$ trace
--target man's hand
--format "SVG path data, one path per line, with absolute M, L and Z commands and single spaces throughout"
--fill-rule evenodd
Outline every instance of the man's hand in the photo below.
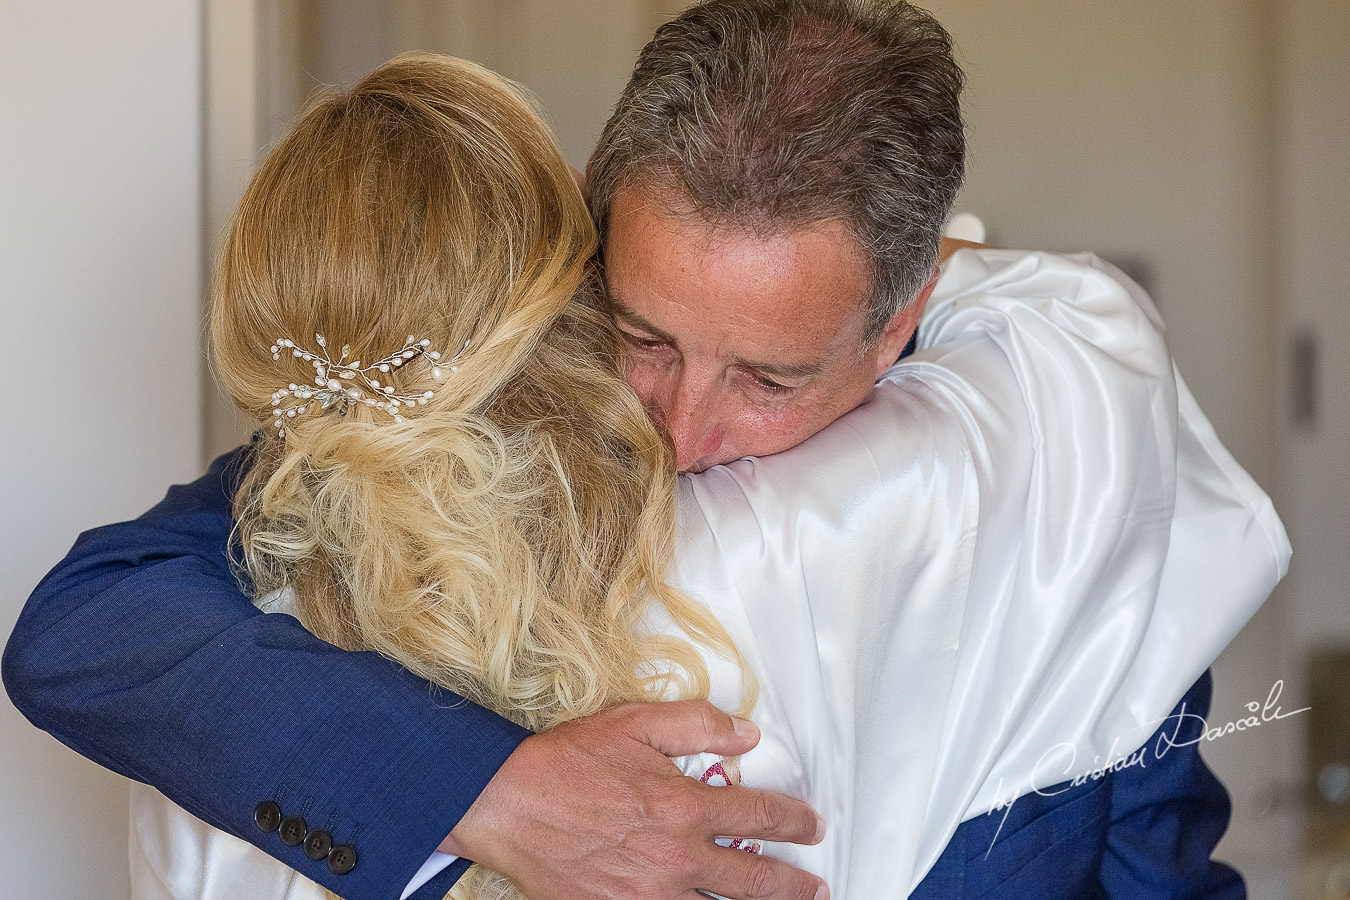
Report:
M 821 879 L 771 858 L 716 846 L 714 839 L 725 836 L 805 844 L 818 844 L 824 834 L 824 823 L 808 805 L 780 794 L 743 788 L 713 787 L 683 775 L 668 757 L 707 752 L 730 756 L 749 751 L 759 740 L 758 729 L 701 701 L 625 704 L 527 738 L 514 752 L 440 847 L 443 852 L 474 860 L 512 878 L 533 900 L 691 900 L 701 888 L 738 900 L 823 900 L 829 895 Z

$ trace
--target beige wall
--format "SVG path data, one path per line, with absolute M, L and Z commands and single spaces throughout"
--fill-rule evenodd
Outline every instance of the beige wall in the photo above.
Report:
M 1345 349 L 1350 343 L 1350 232 L 1344 221 L 1350 206 L 1350 67 L 1346 62 L 1350 33 L 1346 4 L 1335 0 L 1288 0 L 1278 5 L 1279 111 L 1275 135 L 1281 163 L 1276 214 L 1281 230 L 1280 292 L 1283 302 L 1283 334 L 1314 333 L 1320 346 L 1320 420 L 1314 429 L 1284 429 L 1282 511 L 1295 548 L 1295 560 L 1286 586 L 1289 602 L 1288 629 L 1292 660 L 1301 661 L 1308 648 L 1333 644 L 1350 645 L 1350 481 L 1350 356 Z M 1309 858 L 1302 877 L 1307 897 L 1345 897 L 1350 861 L 1343 834 L 1340 860 L 1328 855 Z M 1301 742 L 1308 723 L 1303 721 L 1287 755 L 1294 763 L 1301 763 Z M 1339 864 L 1342 893 L 1324 892 L 1331 872 Z M 1301 688 L 1304 674 L 1299 664 L 1291 677 Z M 1289 379 L 1285 374 L 1280 381 L 1288 395 Z M 1295 769 L 1291 782 L 1303 774 Z
M 1346 556 L 1350 548 L 1350 401 L 1350 229 L 1345 222 L 1350 203 L 1350 21 L 1346 4 L 1333 0 L 1290 0 L 1282 6 L 1280 23 L 1281 106 L 1277 132 L 1282 164 L 1277 215 L 1282 227 L 1284 322 L 1286 332 L 1313 330 L 1321 345 L 1322 420 L 1314 431 L 1295 431 L 1286 440 L 1287 523 L 1295 534 L 1299 563 L 1293 574 L 1299 598 L 1290 624 L 1296 639 L 1306 645 L 1350 640 L 1350 594 Z
M 0 640 L 6 638 L 23 602 L 42 574 L 63 555 L 83 528 L 136 515 L 161 497 L 167 484 L 195 477 L 201 463 L 201 416 L 198 344 L 201 277 L 200 226 L 200 24 L 197 4 L 162 0 L 113 5 L 100 0 L 51 0 L 41 3 L 4 3 L 0 39 L 0 333 L 4 336 L 7 413 L 0 418 L 0 574 Z M 0 896 L 32 900 L 126 898 L 126 782 L 60 746 L 0 698 Z
M 205 32 L 203 43 L 203 251 L 208 262 L 205 280 L 209 285 L 211 264 L 239 199 L 268 140 L 265 124 L 269 109 L 284 108 L 286 118 L 291 115 L 293 89 L 284 92 L 281 85 L 262 79 L 262 61 L 278 51 L 278 37 L 287 34 L 274 5 L 266 0 L 213 0 L 204 4 Z M 199 364 L 202 372 L 203 463 L 243 442 L 252 430 L 252 420 L 227 401 L 213 373 L 208 356 L 204 353 Z
M 632 68 L 637 52 L 650 35 L 645 4 L 610 0 L 574 0 L 565 4 L 550 0 L 520 0 L 504 4 L 483 0 L 461 0 L 453 3 L 418 4 L 423 15 L 420 21 L 410 18 L 402 31 L 405 41 L 420 40 L 427 48 L 475 59 L 527 86 L 540 102 L 546 116 L 555 129 L 566 158 L 575 166 L 582 168 Z
M 292 10 L 300 25 L 298 33 L 300 66 L 310 76 L 296 85 L 287 78 L 290 93 L 302 100 L 319 83 L 349 83 L 399 51 L 418 49 L 451 54 L 478 61 L 526 85 L 540 100 L 571 163 L 580 167 L 585 161 L 640 49 L 656 26 L 687 4 L 674 0 L 394 0 L 379 5 L 356 0 L 269 0 L 264 6 Z

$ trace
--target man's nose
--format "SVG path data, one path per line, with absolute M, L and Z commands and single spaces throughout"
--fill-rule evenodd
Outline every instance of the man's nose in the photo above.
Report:
M 689 377 L 674 379 L 662 411 L 662 421 L 675 447 L 677 464 L 680 471 L 700 471 L 716 461 L 723 444 L 724 431 L 717 413 L 717 398 L 715 386 Z

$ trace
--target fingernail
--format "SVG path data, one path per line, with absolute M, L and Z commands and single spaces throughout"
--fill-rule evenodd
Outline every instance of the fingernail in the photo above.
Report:
M 816 829 L 814 837 L 815 844 L 822 841 L 826 832 L 826 823 L 822 816 L 816 815 Z M 826 896 L 828 896 L 828 891 L 823 884 L 821 889 L 826 891 Z M 820 900 L 821 895 L 817 893 L 817 900 Z
M 757 726 L 748 720 L 737 717 L 732 717 L 735 734 L 739 737 L 745 739 L 758 739 L 760 732 Z
M 815 895 L 814 900 L 829 900 L 830 894 L 827 884 L 822 883 L 819 887 Z

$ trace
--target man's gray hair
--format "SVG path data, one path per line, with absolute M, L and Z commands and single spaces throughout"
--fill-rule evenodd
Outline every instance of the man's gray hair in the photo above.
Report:
M 875 341 L 887 321 L 924 287 L 936 263 L 941 230 L 964 176 L 965 139 L 959 104 L 963 76 L 953 57 L 950 35 L 926 12 L 899 0 L 705 0 L 658 30 L 643 52 L 588 166 L 592 208 L 604 243 L 615 194 L 625 186 L 656 192 L 678 213 L 695 215 L 712 224 L 775 233 L 834 219 L 844 221 L 868 259 L 872 272 L 867 341 Z

